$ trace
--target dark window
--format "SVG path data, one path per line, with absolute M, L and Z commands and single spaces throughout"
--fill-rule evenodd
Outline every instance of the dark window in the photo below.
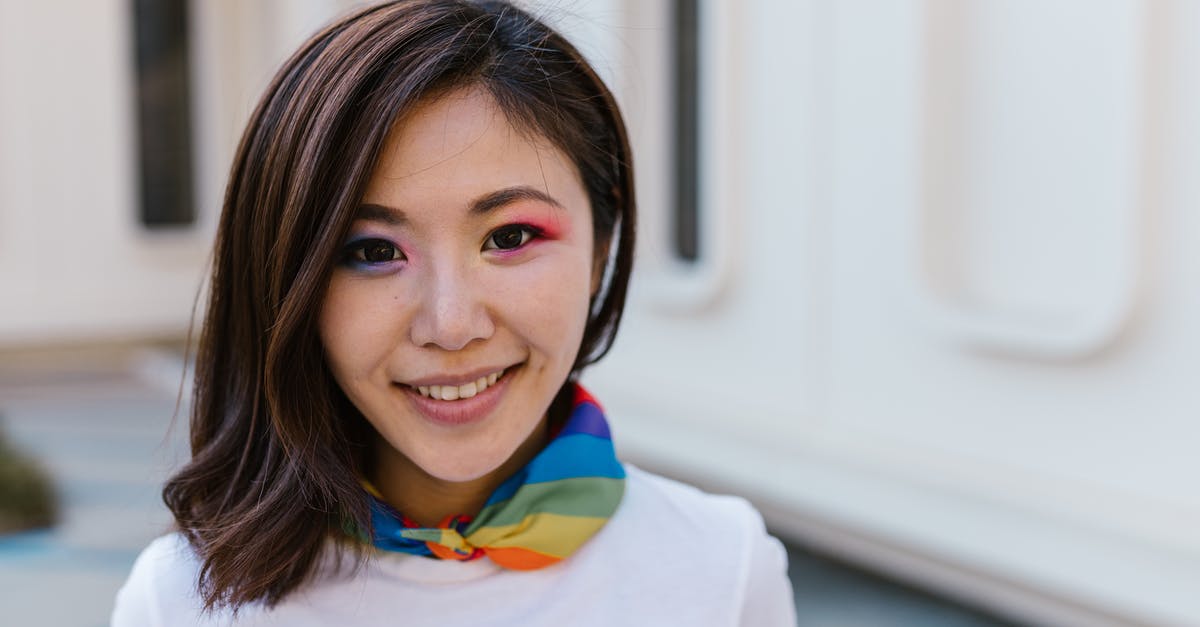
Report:
M 195 219 L 192 192 L 191 141 L 191 124 L 189 95 L 188 0 L 132 0 L 136 35 L 138 130 L 140 166 L 140 219 L 148 227 L 190 225 Z
M 673 226 L 675 255 L 688 262 L 697 260 L 700 254 L 699 193 L 700 137 L 699 128 L 699 80 L 700 20 L 698 0 L 672 0 L 673 40 L 673 64 L 675 75 L 673 110 L 674 158 L 674 215 Z

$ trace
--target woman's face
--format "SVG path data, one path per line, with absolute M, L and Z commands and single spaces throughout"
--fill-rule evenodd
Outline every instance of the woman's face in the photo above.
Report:
M 458 90 L 420 106 L 392 129 L 328 287 L 319 321 L 320 337 L 333 375 L 345 393 L 382 437 L 381 454 L 415 466 L 437 480 L 469 481 L 496 471 L 519 450 L 527 453 L 540 441 L 547 408 L 570 372 L 582 339 L 592 292 L 598 276 L 589 201 L 573 163 L 546 140 L 530 139 L 513 127 L 485 90 Z

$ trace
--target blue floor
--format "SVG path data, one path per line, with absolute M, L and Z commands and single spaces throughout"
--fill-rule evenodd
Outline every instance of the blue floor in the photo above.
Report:
M 168 471 L 183 458 L 185 431 L 182 421 L 167 433 L 176 404 L 172 392 L 133 380 L 90 387 L 73 382 L 60 389 L 48 388 L 44 394 L 5 395 L 4 381 L 0 380 L 0 426 L 13 442 L 38 458 L 56 478 L 63 503 L 61 521 L 54 529 L 0 536 L 0 625 L 95 627 L 106 624 L 114 595 L 143 545 L 169 528 L 170 519 L 159 499 L 159 488 Z M 1013 625 L 795 547 L 788 547 L 800 627 L 988 627 Z M 62 603 L 63 589 L 71 590 L 71 603 Z
M 10 442 L 41 463 L 55 480 L 61 504 L 58 524 L 53 529 L 0 536 L 0 625 L 22 627 L 29 625 L 92 627 L 107 625 L 113 598 L 142 547 L 169 527 L 170 520 L 158 496 L 162 479 L 183 455 L 182 429 L 165 437 L 174 409 L 174 397 L 159 389 L 133 381 L 92 386 L 74 380 L 30 392 L 28 387 L 16 389 L 0 380 L 0 425 Z
M 1019 627 L 1015 624 L 953 603 L 933 595 L 794 546 L 789 546 L 789 574 L 793 584 L 798 612 L 798 626 L 803 627 L 879 627 L 902 626 L 953 627 Z

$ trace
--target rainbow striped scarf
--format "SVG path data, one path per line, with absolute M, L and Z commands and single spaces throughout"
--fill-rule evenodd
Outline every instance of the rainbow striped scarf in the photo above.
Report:
M 561 430 L 536 457 L 502 484 L 493 493 L 477 516 L 460 515 L 447 518 L 436 528 L 423 528 L 385 503 L 378 491 L 368 484 L 364 484 L 370 494 L 374 545 L 381 549 L 452 560 L 471 560 L 485 556 L 506 569 L 531 570 L 553 565 L 570 555 L 601 529 L 619 505 L 624 492 L 625 472 L 615 455 L 607 422 L 598 403 L 580 386 L 576 384 L 573 410 Z

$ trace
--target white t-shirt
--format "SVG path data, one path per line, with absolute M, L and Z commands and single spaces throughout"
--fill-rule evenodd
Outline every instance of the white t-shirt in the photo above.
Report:
M 137 559 L 129 578 L 117 596 L 112 621 L 114 627 L 213 625 L 309 627 L 335 625 L 388 626 L 406 625 L 469 626 L 617 626 L 652 625 L 794 627 L 796 618 L 785 553 L 781 543 L 767 534 L 760 516 L 743 498 L 712 495 L 626 464 L 628 480 L 621 506 L 603 529 L 569 558 L 554 566 L 527 572 L 503 570 L 485 558 L 469 562 L 444 561 L 400 553 L 376 552 L 361 570 L 324 568 L 317 577 L 269 610 L 259 605 L 242 607 L 235 618 L 227 609 L 203 615 L 196 592 L 197 560 L 179 533 L 157 538 Z

